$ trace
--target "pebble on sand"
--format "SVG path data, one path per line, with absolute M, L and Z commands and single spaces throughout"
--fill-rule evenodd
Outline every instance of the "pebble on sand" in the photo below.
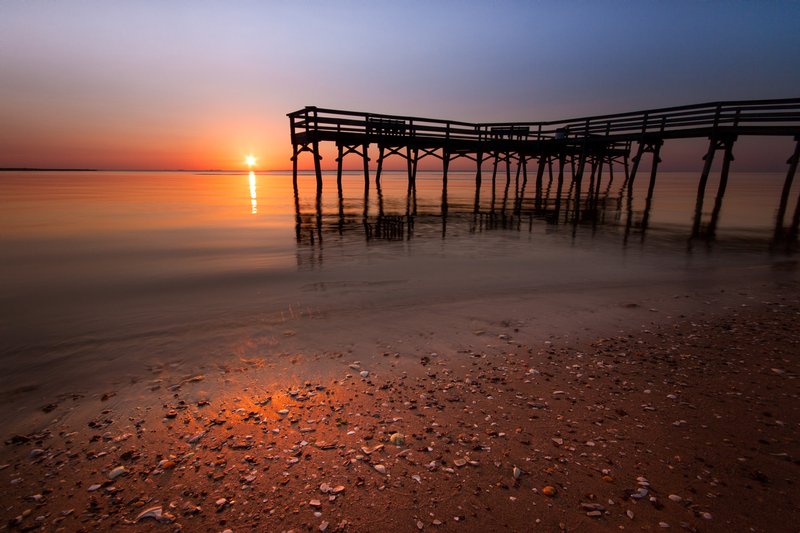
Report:
M 542 494 L 549 497 L 553 497 L 557 494 L 557 490 L 552 486 L 546 486 L 541 490 Z
M 127 470 L 122 466 L 117 466 L 117 467 L 111 470 L 108 475 L 108 478 L 112 480 L 118 477 L 127 473 Z

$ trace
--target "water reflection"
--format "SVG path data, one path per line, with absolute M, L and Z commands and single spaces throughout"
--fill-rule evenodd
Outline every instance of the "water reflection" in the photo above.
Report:
M 627 166 L 621 179 L 616 179 L 613 162 L 608 159 L 590 161 L 551 160 L 540 163 L 534 186 L 528 184 L 526 173 L 494 175 L 491 183 L 482 184 L 478 175 L 467 175 L 446 181 L 435 175 L 408 185 L 401 174 L 386 174 L 373 188 L 337 187 L 334 205 L 331 193 L 318 188 L 295 196 L 296 239 L 300 248 L 314 248 L 316 261 L 321 261 L 323 240 L 335 235 L 331 247 L 360 241 L 369 244 L 378 241 L 409 241 L 413 239 L 448 238 L 498 231 L 561 233 L 574 240 L 601 234 L 616 240 L 624 247 L 645 242 L 655 220 L 658 240 L 677 243 L 691 252 L 693 244 L 699 241 L 710 246 L 716 242 L 726 190 L 726 182 L 721 182 L 709 213 L 702 209 L 702 198 L 699 190 L 695 202 L 688 201 L 697 182 L 688 177 L 678 192 L 668 176 L 657 186 L 654 172 L 637 187 L 633 186 Z M 654 219 L 654 211 L 670 209 L 679 196 L 685 205 L 682 218 L 664 222 L 664 217 Z M 763 249 L 771 243 L 768 238 L 756 245 Z M 577 163 L 576 175 L 570 170 Z
M 249 173 L 249 184 L 251 204 L 251 214 L 257 214 L 258 210 L 257 200 L 256 177 L 255 173 L 251 170 Z

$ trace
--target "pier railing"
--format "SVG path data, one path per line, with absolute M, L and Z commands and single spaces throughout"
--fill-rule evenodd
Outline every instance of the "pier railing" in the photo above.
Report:
M 407 116 L 368 113 L 309 107 L 289 113 L 293 141 L 298 133 L 310 134 L 326 140 L 342 136 L 363 136 L 368 139 L 395 138 L 443 141 L 454 140 L 482 142 L 496 140 L 563 140 L 602 137 L 633 140 L 649 134 L 657 135 L 663 138 L 706 136 L 719 129 L 727 129 L 734 133 L 738 130 L 750 134 L 787 134 L 793 129 L 800 131 L 800 99 L 716 102 L 554 121 L 478 123 Z

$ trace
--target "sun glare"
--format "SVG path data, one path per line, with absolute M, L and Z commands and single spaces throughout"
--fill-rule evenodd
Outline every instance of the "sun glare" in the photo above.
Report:
M 257 160 L 255 156 L 251 155 L 247 155 L 245 158 L 245 163 L 246 163 L 248 167 L 253 168 L 251 167 L 255 166 Z

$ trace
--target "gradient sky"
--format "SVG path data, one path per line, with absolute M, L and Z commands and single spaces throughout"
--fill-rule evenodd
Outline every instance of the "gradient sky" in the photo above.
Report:
M 800 30 L 800 2 L 510 1 L 334 1 L 236 2 L 210 1 L 0 1 L 0 166 L 123 168 L 241 168 L 244 155 L 252 151 L 260 160 L 259 168 L 288 168 L 290 151 L 286 113 L 307 105 L 478 121 L 545 120 L 720 100 L 800 97 Z M 746 162 L 784 165 L 789 144 L 752 143 L 743 149 Z M 676 145 L 677 161 L 697 155 Z M 324 166 L 335 164 L 328 155 Z

